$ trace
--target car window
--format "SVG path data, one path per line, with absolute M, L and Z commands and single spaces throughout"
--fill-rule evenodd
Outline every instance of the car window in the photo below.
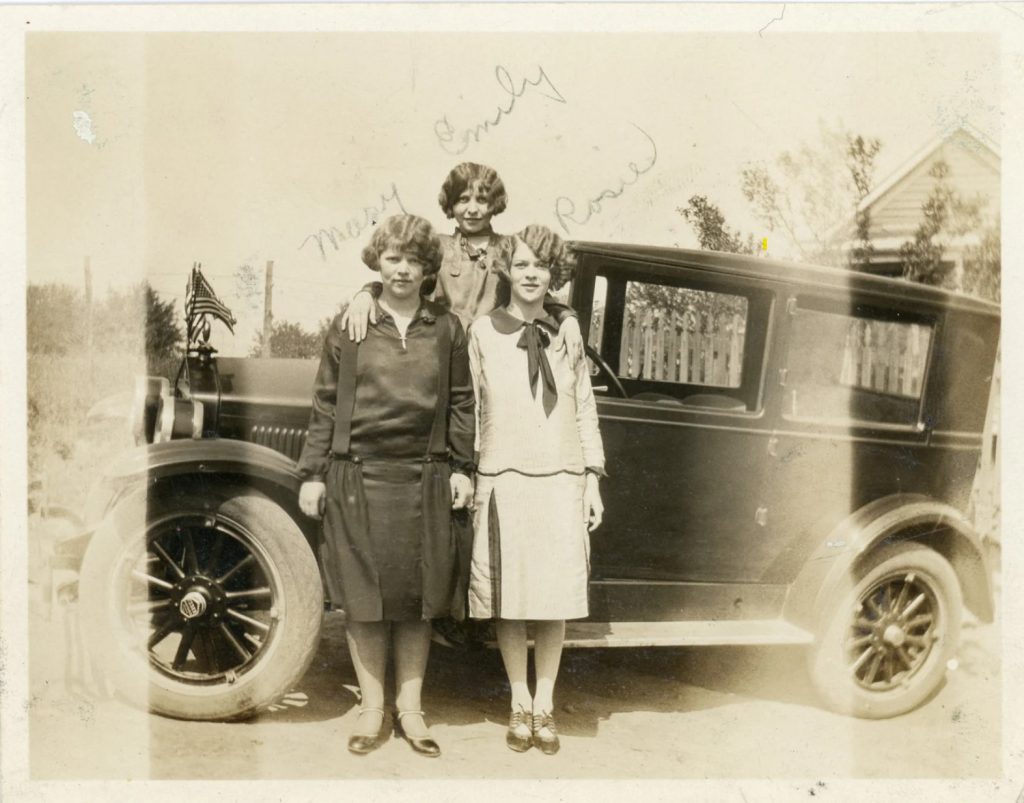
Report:
M 613 381 L 597 382 L 604 392 L 661 407 L 680 406 L 717 415 L 756 412 L 762 403 L 767 332 L 775 297 L 773 290 L 696 269 L 665 270 L 662 266 L 637 264 L 619 265 L 600 266 L 594 274 L 590 304 L 587 344 L 600 355 L 601 365 L 591 364 L 592 375 L 599 376 L 607 370 Z
M 595 277 L 592 303 L 591 322 L 589 327 L 588 344 L 600 353 L 604 327 L 608 286 L 607 278 L 599 275 Z
M 918 423 L 932 330 L 929 323 L 888 320 L 865 309 L 847 313 L 813 308 L 802 302 L 797 305 L 789 341 L 785 387 L 787 392 L 784 413 L 791 418 L 830 421 L 855 421 L 912 426 Z
M 626 282 L 626 303 L 619 354 L 618 375 L 623 378 L 640 379 L 721 388 L 739 388 L 742 382 L 743 355 L 747 315 L 747 299 L 741 296 L 696 289 L 633 281 Z

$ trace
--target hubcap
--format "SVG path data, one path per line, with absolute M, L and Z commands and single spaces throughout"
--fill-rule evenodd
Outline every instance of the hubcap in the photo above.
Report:
M 178 606 L 181 614 L 185 619 L 195 619 L 202 616 L 206 612 L 207 606 L 206 598 L 200 590 L 192 590 L 183 596 Z
M 895 647 L 899 647 L 903 645 L 906 639 L 906 635 L 902 628 L 895 624 L 890 624 L 884 631 L 883 638 L 886 643 Z
M 276 602 L 280 597 L 279 578 L 252 535 L 236 523 L 220 517 L 175 515 L 152 523 L 147 534 L 146 551 L 132 570 L 127 602 L 127 620 L 145 646 L 152 668 L 177 680 L 201 684 L 232 683 L 254 666 L 275 634 L 278 616 Z
M 850 673 L 860 687 L 873 691 L 886 691 L 908 683 L 922 668 L 941 636 L 941 609 L 934 589 L 927 580 L 912 572 L 903 571 L 889 575 L 868 588 L 859 598 L 845 644 L 845 651 Z

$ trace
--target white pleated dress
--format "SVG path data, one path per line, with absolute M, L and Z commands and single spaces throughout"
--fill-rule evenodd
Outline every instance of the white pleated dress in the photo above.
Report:
M 479 458 L 475 498 L 475 529 L 469 593 L 470 617 L 536 620 L 576 619 L 588 616 L 589 541 L 583 499 L 586 469 L 604 471 L 604 457 L 595 403 L 585 359 L 573 366 L 564 348 L 550 344 L 544 349 L 557 387 L 557 400 L 549 415 L 545 414 L 541 379 L 534 396 L 530 386 L 527 351 L 518 346 L 525 324 L 501 307 L 475 321 L 469 331 L 469 354 L 477 402 L 477 434 Z M 557 324 L 547 317 L 541 323 L 557 333 Z

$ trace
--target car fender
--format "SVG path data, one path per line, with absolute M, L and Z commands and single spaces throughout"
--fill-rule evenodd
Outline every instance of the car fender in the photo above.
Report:
M 995 613 L 984 542 L 960 510 L 921 494 L 894 494 L 874 501 L 856 511 L 832 530 L 805 564 L 788 592 L 783 617 L 816 633 L 824 618 L 832 614 L 830 603 L 844 588 L 848 587 L 860 561 L 881 545 L 906 540 L 918 542 L 936 550 L 950 562 L 960 582 L 966 607 L 983 622 L 991 621 Z
M 150 481 L 187 472 L 207 475 L 216 474 L 234 474 L 271 481 L 296 494 L 302 482 L 295 461 L 268 447 L 247 441 L 223 438 L 173 440 L 128 450 L 117 458 L 104 472 L 113 483 L 122 483 L 146 475 Z
M 245 441 L 222 438 L 184 439 L 145 445 L 126 450 L 106 466 L 102 476 L 91 491 L 86 504 L 85 524 L 82 533 L 57 549 L 66 567 L 79 563 L 94 529 L 119 499 L 143 485 L 149 488 L 178 480 L 218 483 L 241 483 L 257 489 L 273 499 L 297 522 L 314 551 L 320 522 L 303 515 L 298 507 L 298 492 L 302 483 L 295 461 L 268 447 Z

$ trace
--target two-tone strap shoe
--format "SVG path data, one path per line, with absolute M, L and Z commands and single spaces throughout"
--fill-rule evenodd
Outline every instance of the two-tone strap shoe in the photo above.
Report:
M 360 718 L 365 713 L 375 713 L 381 715 L 381 725 L 376 734 L 366 734 L 356 733 L 350 736 L 348 742 L 348 750 L 352 753 L 358 755 L 364 755 L 374 751 L 384 743 L 385 712 L 379 708 L 360 708 L 359 713 Z
M 531 728 L 531 715 L 521 707 L 511 712 L 506 738 L 506 744 L 512 750 L 518 752 L 526 752 L 533 744 L 533 734 Z
M 552 755 L 558 752 L 561 747 L 554 720 L 551 714 L 546 711 L 539 714 L 534 714 L 532 718 L 532 744 L 546 755 Z
M 441 753 L 441 749 L 435 740 L 430 737 L 414 737 L 409 735 L 405 730 L 402 724 L 402 718 L 406 716 L 424 716 L 424 711 L 397 711 L 394 716 L 394 725 L 396 734 L 406 740 L 410 745 L 414 751 L 427 757 L 438 757 Z

